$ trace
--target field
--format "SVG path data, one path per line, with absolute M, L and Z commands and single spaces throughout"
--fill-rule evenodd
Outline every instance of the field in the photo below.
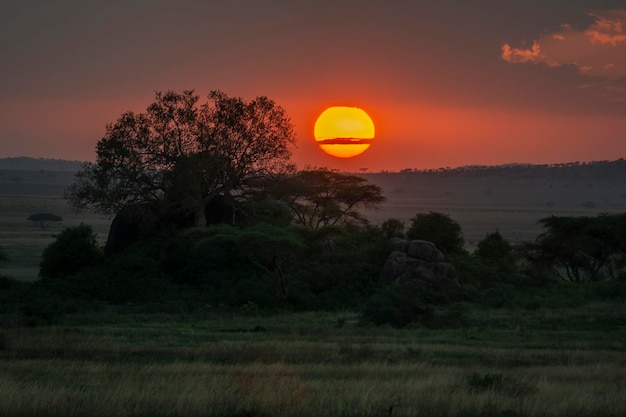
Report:
M 362 324 L 357 312 L 262 312 L 252 305 L 240 309 L 206 306 L 181 315 L 177 305 L 106 306 L 95 312 L 66 315 L 55 324 L 29 327 L 15 315 L 0 316 L 0 416 L 198 416 L 265 417 L 275 416 L 336 417 L 481 417 L 616 417 L 626 415 L 626 305 L 613 286 L 590 286 L 562 285 L 562 291 L 545 295 L 543 287 L 523 290 L 505 286 L 493 288 L 495 300 L 512 300 L 508 303 L 458 303 L 439 308 L 437 326 L 417 324 L 403 330 Z M 406 222 L 418 212 L 439 211 L 449 214 L 462 225 L 469 250 L 489 232 L 497 229 L 512 242 L 534 239 L 540 231 L 535 221 L 550 215 L 586 215 L 626 211 L 626 181 L 622 178 L 601 181 L 588 179 L 419 176 L 410 174 L 367 174 L 368 179 L 382 187 L 388 200 L 381 210 L 366 213 L 375 225 L 393 216 Z M 103 244 L 111 220 L 88 212 L 74 213 L 59 196 L 72 179 L 71 172 L 0 171 L 0 243 L 11 259 L 0 272 L 23 281 L 36 281 L 40 253 L 62 228 L 84 222 L 93 226 Z M 36 212 L 49 212 L 62 216 L 65 221 L 44 231 L 34 228 L 25 218 Z M 604 295 L 589 298 L 591 292 Z
M 604 304 L 558 310 L 466 310 L 463 327 L 436 330 L 419 327 L 401 330 L 360 326 L 356 315 L 349 313 L 267 313 L 211 310 L 194 316 L 125 314 L 85 316 L 67 319 L 64 325 L 39 328 L 6 328 L 0 332 L 0 414 L 16 416 L 318 416 L 330 417 L 473 416 L 626 416 L 626 306 Z

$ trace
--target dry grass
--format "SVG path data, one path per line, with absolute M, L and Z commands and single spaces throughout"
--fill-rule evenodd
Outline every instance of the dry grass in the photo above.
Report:
M 354 316 L 325 313 L 244 316 L 222 313 L 205 318 L 164 316 L 151 321 L 142 316 L 94 316 L 80 324 L 39 328 L 3 328 L 3 342 L 0 346 L 0 415 L 27 416 L 390 416 L 626 416 L 626 340 L 623 326 L 599 328 L 594 332 L 549 330 L 524 333 L 526 329 L 508 330 L 504 312 L 485 312 L 470 318 L 469 328 L 434 331 L 418 328 L 411 330 L 361 327 L 355 324 L 336 327 L 338 318 L 351 323 Z M 584 313 L 586 308 L 560 311 L 561 316 L 574 318 Z M 509 324 L 514 323 L 520 311 L 509 311 Z M 613 307 L 616 318 L 624 313 L 624 307 Z M 489 324 L 498 322 L 504 328 L 492 329 Z M 253 331 L 261 323 L 265 330 Z M 109 323 L 92 324 L 99 319 Z

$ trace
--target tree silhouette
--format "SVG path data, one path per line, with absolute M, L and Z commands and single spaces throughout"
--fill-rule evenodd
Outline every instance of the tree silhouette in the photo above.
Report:
M 582 216 L 575 217 L 565 216 L 552 216 L 544 218 L 538 222 L 546 229 L 534 242 L 528 242 L 520 246 L 519 250 L 525 259 L 537 267 L 548 269 L 561 278 L 565 280 L 574 282 L 597 281 L 605 277 L 614 278 L 618 270 L 626 267 L 626 214 L 605 214 L 594 217 Z
M 185 91 L 181 94 L 169 90 L 165 93 L 157 92 L 155 100 L 144 113 L 125 112 L 115 123 L 107 125 L 105 135 L 97 144 L 97 159 L 95 164 L 86 164 L 77 174 L 75 183 L 65 192 L 74 208 L 94 207 L 98 212 L 112 214 L 126 206 L 156 203 L 172 209 L 193 215 L 196 226 L 206 225 L 205 207 L 217 195 L 232 197 L 234 190 L 243 191 L 251 180 L 292 170 L 289 160 L 295 139 L 292 125 L 284 109 L 266 97 L 258 97 L 248 102 L 238 98 L 229 97 L 219 90 L 209 93 L 209 102 L 201 103 L 193 91 Z
M 406 233 L 410 239 L 420 239 L 429 241 L 435 244 L 443 253 L 462 253 L 464 249 L 464 241 L 461 226 L 448 215 L 442 213 L 429 211 L 429 213 L 417 213 L 411 220 L 411 224 Z
M 309 228 L 316 229 L 321 227 L 345 224 L 367 224 L 367 220 L 359 210 L 363 208 L 375 209 L 386 200 L 379 186 L 369 183 L 362 177 L 334 172 L 323 168 L 321 169 L 311 169 L 300 171 L 293 175 L 288 175 L 263 185 L 266 192 L 271 197 L 285 202 L 294 216 L 296 223 Z
M 33 214 L 28 217 L 27 220 L 32 222 L 35 226 L 42 229 L 42 230 L 46 230 L 49 225 L 53 223 L 62 222 L 63 218 L 59 216 L 49 213 L 36 213 L 38 214 Z

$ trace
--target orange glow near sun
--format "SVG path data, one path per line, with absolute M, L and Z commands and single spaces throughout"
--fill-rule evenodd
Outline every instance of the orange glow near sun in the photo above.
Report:
M 314 136 L 317 143 L 323 151 L 330 155 L 341 158 L 350 158 L 359 155 L 367 150 L 370 146 L 375 134 L 375 129 L 373 121 L 366 112 L 359 108 L 353 107 L 330 107 L 320 114 L 315 123 L 314 130 Z

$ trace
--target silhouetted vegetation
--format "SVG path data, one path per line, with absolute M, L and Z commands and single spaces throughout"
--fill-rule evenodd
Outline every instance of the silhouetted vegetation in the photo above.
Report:
M 538 221 L 547 230 L 539 236 L 535 242 L 527 243 L 521 246 L 520 251 L 523 257 L 535 268 L 551 271 L 555 275 L 565 280 L 574 282 L 597 281 L 604 279 L 614 279 L 619 271 L 626 267 L 626 214 L 611 215 L 607 214 L 594 217 L 583 216 L 579 217 L 564 217 L 552 216 Z
M 37 227 L 45 231 L 51 224 L 60 222 L 64 221 L 62 217 L 49 213 L 36 213 L 38 214 L 33 214 L 28 217 L 27 220 L 33 223 L 35 227 Z
M 461 226 L 448 215 L 436 212 L 430 212 L 428 213 L 417 213 L 411 220 L 411 224 L 406 232 L 409 239 L 419 239 L 433 242 L 437 248 L 446 254 L 462 253 L 464 249 L 464 239 L 462 233 Z
M 102 254 L 92 229 L 89 225 L 81 224 L 81 225 L 64 229 L 48 247 L 43 252 L 40 267 L 40 276 L 42 280 L 49 281 L 60 280 L 70 278 L 80 271 L 85 268 L 98 266 L 102 260 Z
M 145 113 L 126 112 L 114 123 L 107 126 L 105 137 L 98 142 L 96 164 L 84 164 L 76 177 L 76 181 L 67 191 L 66 196 L 76 208 L 92 207 L 101 213 L 114 214 L 129 206 L 148 205 L 167 215 L 174 213 L 190 216 L 192 225 L 203 226 L 207 225 L 206 208 L 217 195 L 235 204 L 237 197 L 244 195 L 252 180 L 290 171 L 292 167 L 289 160 L 295 138 L 292 125 L 284 109 L 266 97 L 259 97 L 249 102 L 228 96 L 219 90 L 209 93 L 210 103 L 199 103 L 199 97 L 189 90 L 181 94 L 170 91 L 165 93 L 157 93 L 155 102 L 148 107 Z

